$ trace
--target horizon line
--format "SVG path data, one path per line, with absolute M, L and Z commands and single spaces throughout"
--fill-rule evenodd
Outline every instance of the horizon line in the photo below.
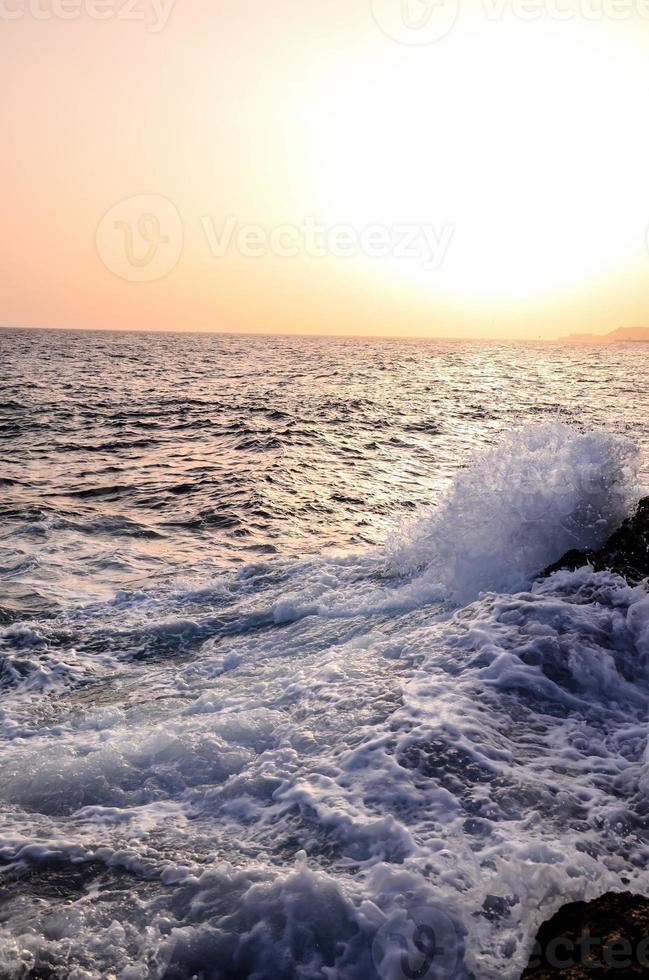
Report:
M 387 340 L 471 343 L 576 343 L 582 336 L 584 343 L 593 342 L 594 338 L 604 340 L 613 332 L 620 329 L 633 329 L 619 327 L 600 334 L 591 332 L 567 334 L 551 337 L 487 336 L 483 337 L 450 335 L 398 334 L 310 333 L 295 331 L 236 330 L 203 329 L 199 328 L 185 330 L 177 328 L 166 329 L 162 328 L 121 327 L 16 325 L 0 325 L 0 331 L 53 331 L 57 332 L 146 334 L 179 335 L 216 335 L 244 337 L 248 336 L 269 337 L 293 337 L 305 339 Z

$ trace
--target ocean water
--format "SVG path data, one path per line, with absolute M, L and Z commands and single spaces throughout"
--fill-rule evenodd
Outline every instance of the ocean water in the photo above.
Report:
M 649 599 L 644 588 L 587 568 L 540 579 L 539 572 L 572 546 L 596 546 L 628 514 L 649 483 L 649 346 L 606 347 L 3 330 L 0 343 L 0 978 L 226 980 L 518 979 L 539 925 L 563 903 L 627 888 L 649 895 Z

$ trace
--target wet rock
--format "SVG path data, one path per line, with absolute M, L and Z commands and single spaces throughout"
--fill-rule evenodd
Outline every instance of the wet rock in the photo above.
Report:
M 634 514 L 624 522 L 600 550 L 571 550 L 557 562 L 547 568 L 544 573 L 548 575 L 562 569 L 574 570 L 587 564 L 592 565 L 596 571 L 611 570 L 622 575 L 632 583 L 637 583 L 649 576 L 649 496 L 641 500 Z
M 627 893 L 609 893 L 590 903 L 582 902 L 570 904 L 561 908 L 552 919 L 542 925 L 538 933 L 529 964 L 520 980 L 553 980 L 558 977 L 567 980 L 595 980 L 649 977 L 649 899 Z

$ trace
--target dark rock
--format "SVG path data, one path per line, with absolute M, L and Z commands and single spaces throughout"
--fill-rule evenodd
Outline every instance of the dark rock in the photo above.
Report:
M 553 918 L 541 926 L 529 964 L 520 980 L 570 980 L 626 978 L 649 977 L 649 899 L 627 893 L 609 893 L 590 903 L 581 902 L 563 906 Z
M 547 568 L 543 574 L 548 575 L 562 569 L 573 570 L 588 564 L 592 565 L 596 571 L 610 570 L 619 573 L 635 584 L 649 576 L 649 496 L 641 500 L 634 514 L 624 522 L 600 550 L 571 550 L 557 562 Z

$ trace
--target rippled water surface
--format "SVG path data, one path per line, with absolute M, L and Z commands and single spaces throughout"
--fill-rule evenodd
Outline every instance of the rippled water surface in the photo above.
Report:
M 0 334 L 0 956 L 1 980 L 181 980 L 194 976 L 208 980 L 403 980 L 404 960 L 426 980 L 517 980 L 539 924 L 563 903 L 629 887 L 649 895 L 649 601 L 644 588 L 587 568 L 542 579 L 541 570 L 572 546 L 594 546 L 630 512 L 649 477 L 648 345 L 577 346 L 4 330 Z M 428 965 L 417 938 L 425 928 L 444 940 Z
M 649 439 L 647 345 L 582 346 L 440 343 L 411 341 L 52 331 L 0 331 L 2 471 L 1 530 L 11 582 L 21 581 L 44 606 L 64 595 L 68 600 L 128 585 L 271 556 L 346 550 L 384 542 L 386 533 L 420 506 L 431 504 L 474 450 L 494 443 L 500 433 L 555 415 L 588 427 L 609 427 L 644 443 Z

